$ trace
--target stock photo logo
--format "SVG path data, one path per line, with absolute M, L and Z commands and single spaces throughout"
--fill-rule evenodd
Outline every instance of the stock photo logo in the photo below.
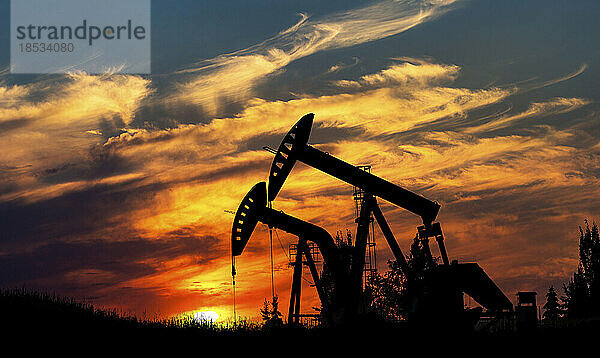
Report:
M 43 1 L 39 0 L 12 0 L 11 5 L 11 73 L 66 73 L 75 72 L 98 73 L 127 73 L 148 74 L 151 70 L 150 41 L 150 0 L 135 0 L 124 2 L 112 0 L 98 1 L 54 0 Z

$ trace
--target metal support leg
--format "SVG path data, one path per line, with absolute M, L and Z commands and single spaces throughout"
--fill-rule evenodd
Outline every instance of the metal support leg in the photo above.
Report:
M 298 253 L 297 253 L 300 258 L 298 261 L 298 257 L 296 261 L 300 268 L 299 271 L 297 279 L 298 284 L 297 285 L 296 297 L 295 306 L 295 313 L 296 323 L 300 323 L 300 306 L 301 292 L 302 270 L 303 266 L 302 259 L 303 254 L 307 251 L 307 247 L 306 240 L 300 239 L 298 243 Z
M 351 298 L 349 302 L 350 306 L 349 305 L 350 312 L 356 312 L 362 291 L 362 278 L 365 260 L 365 253 L 370 220 L 372 195 L 366 194 L 362 205 L 361 212 L 359 217 L 351 270 Z
M 444 265 L 449 265 L 449 261 L 444 242 L 444 239 L 440 223 L 433 223 L 430 227 L 422 226 L 418 227 L 419 238 L 423 240 L 423 239 L 431 237 L 435 237 L 439 247 L 440 252 Z
M 291 323 L 297 322 L 300 318 L 296 315 L 299 313 L 300 305 L 301 276 L 302 272 L 302 260 L 303 248 L 306 242 L 301 238 L 298 243 L 296 257 L 293 274 L 289 308 L 288 315 L 288 322 Z
M 440 236 L 436 236 L 436 241 L 437 241 L 440 252 L 444 265 L 449 265 L 449 261 L 446 250 L 444 242 L 444 238 L 443 235 L 438 235 Z
M 393 254 L 400 266 L 400 267 L 405 275 L 409 275 L 409 268 L 406 259 L 401 250 L 377 202 L 374 199 L 371 208 L 379 226 L 383 233 Z
M 327 305 L 327 298 L 322 286 L 320 280 L 315 263 L 309 250 L 307 249 L 304 251 L 308 267 L 309 267 L 318 295 L 322 305 L 325 306 Z

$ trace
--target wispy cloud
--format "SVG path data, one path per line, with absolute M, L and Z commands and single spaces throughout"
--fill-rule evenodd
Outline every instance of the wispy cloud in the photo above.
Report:
M 116 115 L 126 124 L 130 122 L 142 99 L 152 92 L 149 87 L 150 81 L 137 76 L 108 74 L 97 76 L 89 75 L 82 73 L 73 73 L 66 76 L 65 80 L 58 80 L 43 82 L 37 82 L 27 85 L 19 85 L 0 87 L 0 117 L 3 122 L 25 119 L 34 119 L 45 123 L 37 123 L 39 127 L 47 127 L 71 125 L 79 126 L 84 125 L 95 125 L 93 121 L 105 117 L 110 117 Z
M 339 80 L 334 83 L 340 86 L 340 87 L 362 89 L 398 86 L 424 87 L 439 84 L 444 81 L 448 82 L 454 80 L 458 75 L 460 68 L 455 65 L 449 65 L 437 64 L 420 59 L 416 59 L 404 57 L 395 60 L 402 62 L 384 69 L 378 73 L 365 75 L 358 80 Z
M 137 76 L 109 74 L 94 76 L 76 72 L 63 78 L 48 78 L 28 84 L 0 87 L 0 128 L 3 132 L 3 145 L 0 149 L 0 164 L 5 167 L 18 166 L 27 166 L 17 174 L 13 171 L 0 170 L 0 176 L 6 185 L 10 184 L 13 189 L 5 195 L 0 195 L 4 199 L 16 197 L 41 198 L 58 195 L 79 188 L 84 184 L 80 178 L 73 178 L 67 182 L 49 183 L 38 180 L 39 173 L 55 173 L 57 168 L 68 172 L 84 168 L 90 146 L 103 140 L 97 134 L 102 126 L 124 127 L 131 122 L 142 101 L 152 92 L 150 81 Z
M 550 86 L 559 83 L 572 79 L 580 75 L 586 71 L 588 67 L 588 65 L 584 63 L 577 70 L 573 72 L 557 78 L 543 82 L 542 84 L 535 86 L 532 89 Z
M 580 108 L 590 103 L 589 100 L 581 98 L 555 98 L 549 101 L 532 103 L 526 111 L 520 113 L 509 115 L 504 115 L 494 119 L 484 124 L 468 127 L 464 131 L 468 133 L 472 133 L 490 131 L 508 127 L 518 121 L 543 116 L 560 114 L 570 112 Z
M 269 75 L 276 73 L 290 63 L 301 58 L 323 51 L 352 46 L 395 35 L 418 25 L 436 18 L 452 8 L 457 1 L 452 0 L 440 1 L 425 1 L 402 0 L 398 1 L 380 1 L 366 7 L 351 10 L 313 20 L 302 14 L 298 23 L 261 43 L 245 49 L 204 61 L 196 67 L 181 72 L 190 76 L 178 85 L 176 93 L 172 95 L 170 101 L 182 101 L 202 105 L 203 109 L 211 115 L 216 115 L 221 103 L 228 100 L 239 101 L 251 98 L 255 86 Z

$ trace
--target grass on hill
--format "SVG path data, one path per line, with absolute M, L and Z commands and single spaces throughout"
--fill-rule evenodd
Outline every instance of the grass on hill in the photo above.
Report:
M 267 329 L 262 324 L 246 321 L 241 321 L 234 325 L 222 325 L 196 321 L 192 317 L 165 319 L 143 319 L 120 313 L 114 309 L 99 309 L 90 304 L 59 296 L 21 289 L 0 289 L 0 324 L 12 334 L 20 336 L 76 339 L 74 338 L 121 337 L 135 338 L 139 337 L 150 338 L 155 337 L 168 340 L 226 337 L 296 337 L 300 336 L 315 337 L 337 336 L 342 335 L 346 337 L 358 335 L 376 336 L 380 334 L 390 334 L 408 336 L 421 336 L 420 332 L 415 332 L 406 326 L 398 326 L 386 321 L 375 319 L 367 319 L 350 326 L 338 329 L 290 327 L 285 325 L 276 329 Z M 600 320 L 586 320 L 575 324 L 561 325 L 561 327 L 542 328 L 526 334 L 511 332 L 506 332 L 491 334 L 483 332 L 460 332 L 460 338 L 479 338 L 485 340 L 533 338 L 546 338 L 570 336 L 574 337 L 583 334 L 600 333 Z M 443 335 L 449 338 L 453 335 L 452 331 L 444 330 Z M 431 333 L 436 328 L 432 326 L 424 330 Z
M 5 327 L 10 327 L 13 333 L 22 333 L 40 335 L 55 335 L 75 336 L 99 334 L 117 335 L 122 334 L 198 335 L 205 336 L 249 336 L 261 334 L 261 326 L 256 323 L 241 321 L 234 325 L 225 326 L 206 322 L 198 322 L 191 317 L 164 319 L 141 319 L 134 316 L 121 313 L 115 309 L 101 309 L 87 303 L 79 302 L 73 299 L 50 294 L 21 289 L 0 289 L 0 322 Z

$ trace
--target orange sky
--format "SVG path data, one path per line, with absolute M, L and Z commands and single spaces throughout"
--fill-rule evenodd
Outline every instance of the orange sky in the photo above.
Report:
M 291 92 L 280 96 L 262 96 L 258 88 L 281 74 L 296 61 L 320 53 L 364 44 L 398 34 L 435 20 L 447 10 L 433 6 L 429 12 L 400 11 L 390 16 L 387 1 L 314 20 L 303 15 L 297 24 L 253 47 L 216 57 L 189 69 L 164 76 L 173 81 L 167 92 L 160 92 L 152 78 L 133 75 L 88 75 L 83 73 L 16 84 L 0 83 L 0 124 L 4 130 L 0 156 L 1 177 L 0 204 L 6 219 L 2 233 L 3 285 L 20 284 L 61 293 L 139 314 L 166 316 L 195 311 L 216 311 L 224 321 L 233 315 L 229 242 L 233 214 L 246 192 L 257 182 L 266 181 L 272 157 L 262 146 L 276 147 L 293 124 L 306 113 L 316 113 L 310 144 L 350 163 L 371 165 L 373 173 L 441 204 L 438 220 L 443 226 L 450 259 L 477 261 L 512 300 L 517 290 L 537 290 L 540 298 L 550 284 L 560 286 L 577 266 L 577 226 L 600 217 L 597 166 L 600 150 L 597 134 L 598 113 L 593 94 L 572 93 L 560 87 L 586 76 L 590 67 L 583 61 L 551 76 L 532 75 L 520 80 L 466 85 L 462 77 L 468 67 L 425 56 L 378 58 L 378 69 L 360 67 L 344 73 L 353 60 L 327 62 L 327 71 L 313 75 L 327 85 L 320 91 Z M 337 230 L 354 230 L 352 187 L 298 162 L 274 204 L 274 208 L 324 227 L 334 236 Z M 256 319 L 264 299 L 271 297 L 268 229 L 259 224 L 243 255 L 237 259 L 237 315 Z M 287 312 L 292 271 L 284 250 L 297 239 L 280 231 L 274 239 L 275 284 L 283 313 Z M 406 252 L 421 218 L 379 200 L 402 249 Z M 392 256 L 380 232 L 376 231 L 378 265 L 383 272 Z M 304 281 L 303 311 L 317 305 L 315 290 Z M 179 121 L 174 113 L 202 113 L 205 121 Z M 360 37 L 352 37 L 363 19 L 373 26 Z M 152 108 L 163 108 L 151 118 L 145 116 Z M 228 112 L 229 101 L 238 107 Z

